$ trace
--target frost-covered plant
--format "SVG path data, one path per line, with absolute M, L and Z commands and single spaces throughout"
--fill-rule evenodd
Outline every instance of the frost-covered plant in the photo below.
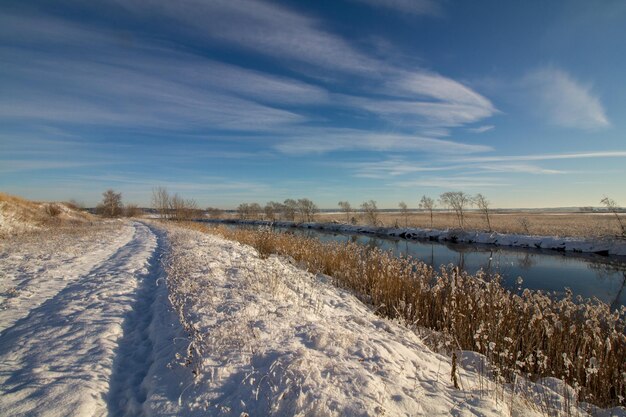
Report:
M 499 382 L 512 381 L 519 376 L 532 380 L 544 377 L 555 377 L 564 381 L 578 392 L 579 400 L 602 406 L 626 405 L 626 306 L 613 310 L 606 304 L 596 299 L 574 298 L 570 290 L 563 296 L 525 289 L 520 295 L 510 291 L 502 285 L 500 276 L 489 276 L 482 272 L 472 275 L 451 266 L 443 266 L 438 270 L 408 256 L 396 257 L 392 253 L 351 243 L 326 242 L 270 230 L 211 228 L 203 226 L 206 230 L 257 248 L 263 257 L 272 253 L 291 257 L 297 263 L 312 272 L 330 275 L 337 286 L 350 289 L 365 302 L 375 307 L 378 314 L 448 335 L 444 339 L 454 341 L 454 345 L 446 345 L 450 353 L 457 348 L 476 351 L 487 357 Z

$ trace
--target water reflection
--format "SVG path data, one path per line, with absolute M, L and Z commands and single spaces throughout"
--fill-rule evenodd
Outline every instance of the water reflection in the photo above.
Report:
M 574 295 L 580 295 L 585 298 L 595 297 L 615 307 L 626 304 L 626 258 L 608 258 L 597 255 L 565 253 L 535 249 L 525 249 L 463 244 L 442 243 L 429 241 L 410 241 L 402 239 L 366 235 L 346 234 L 308 229 L 298 229 L 290 228 L 289 232 L 316 238 L 325 241 L 351 242 L 393 252 L 397 256 L 410 256 L 427 263 L 437 269 L 442 265 L 458 266 L 472 274 L 482 269 L 487 275 L 500 274 L 504 285 L 513 290 L 519 289 L 518 277 L 522 277 L 523 287 L 565 294 L 565 288 L 570 288 Z
M 564 294 L 566 288 L 570 288 L 575 295 L 580 295 L 586 298 L 595 297 L 614 306 L 626 305 L 626 259 L 615 259 L 592 255 L 558 253 L 533 249 L 505 248 L 484 245 L 446 244 L 435 242 L 412 241 L 374 236 L 348 235 L 312 230 L 305 230 L 308 236 L 330 241 L 349 241 L 390 251 L 397 255 L 408 255 L 419 259 L 438 269 L 442 265 L 454 265 L 473 273 L 482 270 L 489 275 L 497 273 L 502 276 L 504 285 L 512 289 L 518 289 L 517 278 L 522 276 L 524 288 L 539 289 Z

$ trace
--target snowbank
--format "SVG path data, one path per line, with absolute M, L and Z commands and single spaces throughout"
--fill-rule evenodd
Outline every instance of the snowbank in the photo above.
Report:
M 254 220 L 245 221 L 237 220 L 201 220 L 205 222 L 258 225 L 272 225 L 280 227 L 293 227 L 315 229 L 334 232 L 395 237 L 412 240 L 424 240 L 459 243 L 472 243 L 527 248 L 586 253 L 594 253 L 609 256 L 626 256 L 626 239 L 610 238 L 587 238 L 509 234 L 493 232 L 467 231 L 456 229 L 447 229 L 443 230 L 416 228 L 395 228 L 355 225 L 351 225 L 339 223 L 299 223 L 283 221 L 273 222 Z
M 350 293 L 334 287 L 326 276 L 315 276 L 299 269 L 288 260 L 273 256 L 263 259 L 250 247 L 198 232 L 171 228 L 169 233 L 172 246 L 168 274 L 170 298 L 189 337 L 186 350 L 179 352 L 178 362 L 192 371 L 195 380 L 181 389 L 179 408 L 173 410 L 171 402 L 151 402 L 151 414 L 158 415 L 164 410 L 176 415 L 253 416 L 357 416 L 380 415 L 399 416 L 432 415 L 530 416 L 541 414 L 516 396 L 504 395 L 483 377 L 472 371 L 461 370 L 459 376 L 461 390 L 454 389 L 451 382 L 451 359 L 431 351 L 415 333 L 398 324 L 381 318 Z M 581 410 L 575 410 L 572 415 L 587 415 Z

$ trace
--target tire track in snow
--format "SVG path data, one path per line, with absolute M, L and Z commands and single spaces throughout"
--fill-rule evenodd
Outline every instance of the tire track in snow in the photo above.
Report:
M 108 413 L 106 400 L 116 350 L 123 332 L 122 325 L 136 298 L 136 289 L 143 279 L 150 276 L 151 260 L 155 254 L 156 237 L 146 225 L 133 223 L 135 231 L 132 239 L 97 267 L 36 308 L 26 317 L 18 321 L 0 336 L 0 415 L 37 415 L 56 416 L 79 415 L 104 416 Z
M 155 315 L 155 308 L 161 307 L 156 305 L 159 290 L 166 291 L 165 282 L 165 273 L 161 265 L 161 259 L 165 251 L 165 238 L 163 233 L 150 230 L 157 237 L 157 246 L 150 259 L 148 272 L 142 279 L 136 294 L 136 299 L 123 324 L 123 335 L 119 342 L 108 394 L 109 416 L 137 416 L 144 415 L 143 404 L 146 400 L 149 388 L 143 383 L 155 359 L 154 344 L 151 328 Z

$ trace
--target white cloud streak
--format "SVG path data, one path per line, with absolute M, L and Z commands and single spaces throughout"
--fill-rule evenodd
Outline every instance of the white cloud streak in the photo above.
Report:
M 491 147 L 483 145 L 474 145 L 451 141 L 410 135 L 377 133 L 350 129 L 313 129 L 304 136 L 293 135 L 290 139 L 277 144 L 275 148 L 283 153 L 292 154 L 322 153 L 333 151 L 367 150 L 372 151 L 416 151 L 443 154 L 462 154 L 493 151 Z
M 548 67 L 531 72 L 523 79 L 523 85 L 528 88 L 541 117 L 546 117 L 549 123 L 561 127 L 583 129 L 594 129 L 610 127 L 610 123 L 600 99 L 594 94 L 590 86 L 581 84 L 564 71 L 556 68 Z
M 432 0 L 352 0 L 367 4 L 374 7 L 390 9 L 402 13 L 416 15 L 426 15 L 437 16 L 442 14 L 442 9 L 439 2 Z
M 538 154 L 530 155 L 508 156 L 495 156 L 467 157 L 457 158 L 453 161 L 462 162 L 496 162 L 519 161 L 531 161 L 554 160 L 575 159 L 598 158 L 626 158 L 626 151 L 602 151 L 600 152 L 563 153 L 553 154 Z

